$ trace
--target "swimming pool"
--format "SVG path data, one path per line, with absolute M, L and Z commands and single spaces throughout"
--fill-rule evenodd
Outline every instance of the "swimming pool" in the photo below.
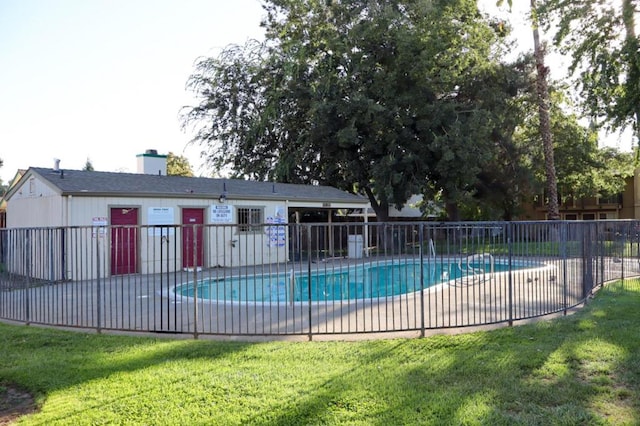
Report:
M 475 262 L 455 261 L 433 261 L 425 262 L 413 261 L 368 263 L 346 267 L 313 271 L 310 278 L 308 274 L 292 271 L 269 275 L 255 275 L 203 280 L 197 283 L 197 297 L 204 300 L 238 302 L 272 302 L 283 303 L 304 301 L 311 302 L 385 298 L 410 293 L 452 280 L 486 277 L 493 273 L 509 270 L 506 262 L 475 258 Z M 194 286 L 192 282 L 176 286 L 173 290 L 176 296 L 181 297 L 194 298 Z M 519 269 L 534 266 L 520 263 L 516 265 L 512 264 L 512 269 Z

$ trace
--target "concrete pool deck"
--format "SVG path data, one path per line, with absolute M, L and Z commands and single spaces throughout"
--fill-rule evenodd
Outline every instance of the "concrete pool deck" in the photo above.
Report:
M 8 321 L 114 333 L 128 333 L 241 340 L 307 340 L 388 338 L 462 332 L 491 328 L 565 314 L 581 304 L 591 293 L 583 288 L 581 259 L 541 259 L 532 259 L 544 263 L 543 267 L 507 272 L 498 272 L 486 280 L 460 279 L 409 294 L 372 299 L 342 301 L 278 303 L 259 302 L 247 303 L 177 299 L 169 293 L 172 286 L 197 279 L 209 279 L 234 276 L 243 273 L 257 274 L 296 266 L 296 271 L 309 270 L 309 264 L 268 265 L 237 268 L 216 268 L 200 271 L 181 271 L 161 274 L 116 276 L 104 279 L 47 284 L 31 288 L 0 291 L 0 317 Z M 638 259 L 625 259 L 624 263 L 607 257 L 599 269 L 603 276 L 592 277 L 594 283 L 619 278 L 623 269 L 627 277 L 640 274 Z M 313 265 L 313 269 L 347 267 L 363 260 L 336 259 Z

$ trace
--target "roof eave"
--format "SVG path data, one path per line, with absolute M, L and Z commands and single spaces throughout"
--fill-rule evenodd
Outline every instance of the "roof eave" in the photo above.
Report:
M 81 191 L 74 190 L 72 191 L 66 190 L 61 192 L 61 196 L 106 197 L 131 198 L 139 197 L 140 198 L 155 198 L 159 197 L 197 199 L 206 199 L 215 200 L 219 199 L 219 194 L 185 193 L 167 193 L 135 192 L 124 194 L 120 192 L 110 191 L 96 191 L 96 192 L 80 190 Z M 273 201 L 311 203 L 324 203 L 358 205 L 367 205 L 369 201 L 365 199 L 359 200 L 349 200 L 330 198 L 319 198 L 307 197 L 303 198 L 297 197 L 290 197 L 274 195 L 265 196 L 263 195 L 259 196 L 245 195 L 227 194 L 227 200 L 258 201 Z

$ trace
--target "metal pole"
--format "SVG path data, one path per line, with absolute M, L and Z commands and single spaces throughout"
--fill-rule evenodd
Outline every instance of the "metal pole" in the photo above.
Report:
M 99 244 L 100 238 L 97 234 L 95 238 L 96 242 L 96 273 L 97 277 L 96 282 L 97 287 L 96 290 L 96 299 L 97 319 L 96 330 L 97 328 L 97 333 L 101 333 L 101 317 L 102 313 L 101 304 L 101 285 L 100 262 L 100 255 Z
M 629 235 L 628 225 L 627 223 L 626 231 L 625 233 L 621 232 L 620 234 L 621 244 L 621 278 L 622 282 L 624 282 L 625 276 L 625 267 L 624 269 L 625 261 L 625 254 L 626 242 L 627 240 L 626 235 Z
M 420 269 L 420 305 L 421 319 L 420 317 L 421 325 L 421 337 L 425 337 L 425 314 L 424 291 L 424 250 L 423 246 L 424 240 L 423 236 L 424 228 L 424 224 L 420 222 L 419 229 L 419 247 Z M 435 267 L 435 265 L 429 265 L 429 267 Z
M 26 282 L 25 307 L 25 313 L 26 325 L 30 325 L 30 306 L 31 272 L 31 233 L 32 229 L 25 229 L 25 254 L 24 258 L 25 262 Z
M 192 225 L 193 229 L 193 269 L 194 291 L 194 339 L 198 339 L 198 290 L 197 257 L 197 238 L 196 234 L 198 225 Z
M 567 315 L 568 297 L 567 269 L 567 244 L 568 236 L 567 223 L 562 223 L 561 242 L 561 246 L 560 244 L 562 263 L 562 268 L 563 290 L 563 295 L 564 315 Z
M 508 256 L 508 300 L 509 306 L 508 325 L 511 326 L 513 325 L 513 270 L 512 266 L 513 256 L 513 230 L 514 224 L 510 222 L 507 227 L 507 234 Z
M 170 262 L 170 239 L 169 237 L 171 228 L 167 227 L 167 234 L 165 238 L 166 246 L 166 269 L 164 272 L 162 269 L 162 263 L 160 272 L 161 276 L 166 272 L 167 289 L 171 285 Z M 173 304 L 174 310 L 174 318 L 177 318 L 178 303 L 175 303 L 175 299 Z M 177 283 L 175 279 L 177 272 L 173 275 L 174 279 L 174 287 Z M 178 234 L 176 229 L 174 240 L 174 245 Z M 164 244 L 161 244 L 161 255 L 164 248 Z M 175 293 L 172 297 L 176 297 Z M 177 271 L 177 268 L 173 270 Z
M 160 247 L 160 278 L 159 282 L 160 292 L 160 297 L 162 298 L 163 294 L 164 282 L 164 275 L 162 270 L 163 262 L 163 245 L 161 242 Z M 164 308 L 164 305 L 161 299 L 160 305 L 160 325 L 161 329 L 163 328 L 164 318 L 163 312 Z M 154 226 L 151 230 L 152 230 L 153 234 L 152 240 L 155 247 L 155 238 L 158 227 Z M 169 306 L 167 306 L 167 313 L 169 317 Z M 159 227 L 161 235 L 162 235 L 163 229 Z M 170 295 L 167 295 L 169 300 L 170 300 Z M 169 320 L 167 326 L 169 329 Z M 167 282 L 167 288 L 169 285 Z M 149 230 L 146 234 L 148 235 Z M 160 240 L 162 241 L 163 236 Z
M 307 278 L 308 300 L 308 331 L 308 335 L 309 341 L 312 341 L 312 303 L 311 280 L 312 282 L 311 267 L 312 260 L 311 257 L 311 225 L 307 224 L 305 227 L 307 234 L 307 247 L 308 253 L 307 268 L 307 272 L 308 280 Z
M 583 270 L 582 277 L 582 296 L 584 304 L 588 303 L 588 298 L 593 289 L 593 270 L 592 259 L 591 240 L 593 236 L 591 231 L 590 224 L 586 223 L 582 227 L 583 231 L 582 236 L 582 266 Z

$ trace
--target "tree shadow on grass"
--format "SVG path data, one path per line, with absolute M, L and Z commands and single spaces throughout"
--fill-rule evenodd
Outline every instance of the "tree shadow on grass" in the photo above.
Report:
M 636 332 L 640 327 L 637 311 L 638 289 L 611 288 L 605 290 L 585 309 L 570 317 L 523 326 L 452 336 L 436 336 L 420 339 L 341 342 L 269 343 L 266 351 L 254 352 L 250 350 L 257 343 L 154 339 L 89 335 L 28 327 L 13 327 L 10 334 L 0 331 L 0 377 L 21 384 L 43 398 L 59 390 L 81 391 L 84 384 L 114 375 L 132 373 L 149 380 L 88 404 L 62 412 L 68 418 L 86 419 L 90 415 L 116 416 L 131 405 L 132 398 L 145 399 L 156 408 L 164 403 L 153 399 L 160 393 L 180 392 L 183 398 L 180 409 L 168 405 L 167 411 L 183 416 L 184 421 L 236 424 L 334 424 L 339 423 L 382 424 L 564 424 L 639 423 L 637 402 L 640 398 L 640 340 Z M 202 374 L 203 380 L 191 381 L 183 378 Z
M 637 311 L 638 292 L 618 288 L 604 291 L 587 309 L 573 316 L 524 326 L 458 336 L 436 336 L 432 338 L 373 343 L 366 355 L 354 354 L 358 360 L 350 371 L 338 371 L 318 386 L 316 390 L 294 401 L 283 402 L 271 424 L 284 425 L 306 423 L 427 424 L 639 424 L 640 420 L 638 413 L 640 397 L 640 342 L 637 331 L 640 327 Z
M 37 411 L 37 406 L 34 398 L 30 393 L 11 383 L 0 382 L 0 425 L 2 426 L 10 424 L 20 417 L 27 414 L 33 413 Z
M 78 385 L 117 374 L 133 372 L 176 360 L 186 360 L 199 358 L 205 356 L 209 359 L 223 358 L 248 347 L 250 343 L 234 342 L 219 344 L 203 341 L 142 338 L 103 335 L 98 338 L 92 334 L 24 326 L 9 326 L 0 324 L 0 382 L 19 384 L 20 388 L 29 390 L 35 396 L 37 404 L 42 404 L 46 395 Z M 2 332 L 2 327 L 12 327 L 11 332 Z M 25 358 L 19 354 L 29 354 Z

